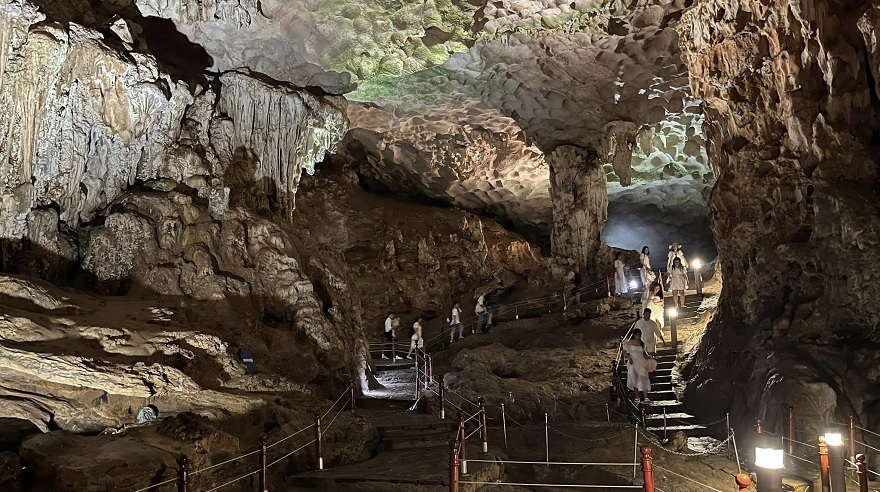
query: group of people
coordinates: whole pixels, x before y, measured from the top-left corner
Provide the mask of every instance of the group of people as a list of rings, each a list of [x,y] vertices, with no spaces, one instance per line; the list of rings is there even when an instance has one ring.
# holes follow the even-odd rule
[[[498,308],[496,303],[487,302],[485,294],[479,296],[476,301],[475,312],[476,322],[473,333],[484,333],[492,323],[493,312]],[[388,351],[393,352],[392,346],[397,341],[400,322],[400,318],[391,312],[385,320],[384,326],[385,346],[381,355],[382,359],[389,359]],[[451,310],[450,317],[446,320],[450,327],[450,343],[454,342],[457,334],[458,340],[464,339],[464,325],[462,321],[462,312],[459,302],[455,302]],[[423,325],[424,319],[420,317],[414,322],[410,339],[410,347],[405,359],[411,359],[416,350],[424,348]],[[405,358],[398,355],[392,355],[397,359]]]
[[[649,401],[647,394],[650,390],[650,374],[657,366],[653,355],[657,348],[657,339],[666,344],[662,331],[665,323],[665,304],[663,284],[657,273],[651,267],[649,246],[644,246],[640,255],[640,277],[644,287],[641,298],[641,315],[635,324],[631,337],[623,343],[623,351],[627,361],[627,387],[636,393],[636,401]],[[680,244],[670,245],[667,260],[667,282],[673,294],[673,301],[676,308],[684,307],[685,293],[688,287],[687,263]],[[618,294],[626,293],[626,287],[623,266],[619,253],[615,260],[615,283]]]

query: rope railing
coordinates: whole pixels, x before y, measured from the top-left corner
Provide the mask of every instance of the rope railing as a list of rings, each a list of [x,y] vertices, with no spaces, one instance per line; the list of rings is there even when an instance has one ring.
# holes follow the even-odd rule
[[[670,474],[672,475],[690,482],[712,491],[719,492],[724,492],[719,489],[713,487],[689,477],[658,466],[653,467],[659,471]]]
[[[628,485],[588,485],[566,484],[529,483],[503,482],[489,482],[467,481],[459,481],[458,484],[487,485],[496,485],[519,486],[527,487],[531,486],[549,487],[566,488],[597,489],[619,489],[644,490],[642,486]]]
[[[259,456],[260,466],[257,470],[241,475],[208,489],[204,489],[203,492],[214,492],[252,476],[259,474],[261,483],[264,491],[267,478],[267,469],[307,447],[312,444],[318,443],[316,452],[319,462],[319,468],[323,468],[323,460],[320,449],[321,431],[320,422],[348,396],[339,407],[332,420],[324,429],[329,429],[341,413],[354,399],[353,385],[349,385],[323,414],[315,412],[315,423],[293,432],[270,444],[266,444],[266,435],[260,435],[260,447],[256,450],[248,452],[232,458],[191,471],[187,469],[187,459],[185,455],[181,455],[177,460],[178,466],[176,477],[132,491],[135,492],[157,492],[160,487],[176,482],[178,492],[188,492],[189,478],[209,471],[222,468],[233,463],[255,455]],[[316,429],[316,438],[270,463],[267,463],[267,450],[301,434],[310,429]]]

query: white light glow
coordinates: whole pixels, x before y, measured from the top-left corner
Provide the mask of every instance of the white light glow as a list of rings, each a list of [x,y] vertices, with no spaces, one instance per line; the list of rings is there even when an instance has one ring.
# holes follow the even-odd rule
[[[678,314],[677,309],[673,308],[672,308],[668,310],[668,313],[670,318],[674,318],[677,317]]]
[[[843,446],[843,439],[841,433],[826,433],[825,436],[826,444],[830,446]]]
[[[756,447],[755,452],[755,466],[766,469],[780,469],[784,468],[784,454],[782,449],[773,449]]]
[[[634,281],[636,280],[631,280],[633,281],[630,281],[629,286],[632,289],[636,289],[638,286],[638,282]]]
[[[693,267],[696,269],[700,269],[702,265],[700,260],[699,259],[695,259],[692,263]]]

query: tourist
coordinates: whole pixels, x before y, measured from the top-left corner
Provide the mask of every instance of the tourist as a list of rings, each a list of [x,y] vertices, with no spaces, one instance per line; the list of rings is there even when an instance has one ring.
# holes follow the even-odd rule
[[[650,381],[648,367],[648,361],[650,357],[646,352],[644,343],[642,340],[642,332],[638,329],[634,329],[630,339],[623,343],[623,348],[627,361],[627,387],[632,391],[636,392],[636,402],[641,401],[649,402],[647,395],[650,390]]]
[[[685,292],[687,288],[687,269],[680,257],[675,257],[673,260],[672,266],[669,273],[671,281],[671,288],[673,295],[673,299],[674,303],[677,308],[684,308]]]
[[[424,345],[424,340],[422,336],[422,327],[421,323],[424,319],[419,317],[413,325],[413,333],[411,337],[411,343],[410,348],[406,357],[408,359],[412,359],[412,354],[418,349],[422,349]]]
[[[403,358],[394,354],[394,348],[393,346],[396,340],[396,331],[399,324],[399,318],[393,314],[389,314],[386,319],[384,325],[384,334],[386,341],[381,357],[384,359],[389,359],[385,352],[390,351],[394,355],[395,359],[399,359]]]
[[[635,324],[635,329],[640,331],[642,340],[645,347],[645,351],[650,354],[654,354],[656,351],[656,339],[658,336],[665,345],[665,340],[658,324],[652,319],[651,310],[650,308],[644,310],[642,319],[638,320]]]
[[[624,268],[624,263],[621,259],[621,253],[617,253],[615,256],[614,267],[615,272],[614,276],[615,288],[615,295],[622,295],[627,293],[628,289],[626,283]]]
[[[664,303],[662,285],[658,282],[654,282],[642,293],[642,309],[643,313],[646,309],[650,309],[652,319],[659,325],[660,329],[663,329],[664,325]]]
[[[667,259],[667,272],[672,272],[673,262],[675,258],[679,258],[686,269],[688,265],[683,252],[679,243],[675,243],[669,246],[669,251]]]
[[[485,295],[480,295],[477,300],[475,308],[475,314],[477,318],[476,322],[475,333],[483,333],[487,319],[487,314],[485,304]]]
[[[652,270],[650,264],[650,249],[647,245],[642,247],[642,252],[640,255],[640,275],[644,290],[647,290],[648,286],[655,280],[656,276]]]
[[[458,338],[459,340],[463,339],[464,326],[461,322],[460,318],[461,314],[460,304],[456,302],[453,307],[451,313],[451,317],[449,320],[449,324],[451,325],[451,329],[450,342],[453,342],[455,337],[456,331],[458,332]]]

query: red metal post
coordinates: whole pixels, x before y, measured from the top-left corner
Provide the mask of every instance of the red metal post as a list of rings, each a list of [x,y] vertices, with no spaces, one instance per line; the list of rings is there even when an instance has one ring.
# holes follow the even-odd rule
[[[855,417],[852,415],[850,415],[849,422],[849,430],[850,438],[849,442],[850,460],[854,460],[856,455],[856,434]]]
[[[318,470],[323,470],[322,440],[321,417],[316,411],[315,416],[314,424],[315,432],[315,450],[318,467]]]
[[[747,491],[751,484],[750,476],[746,474],[741,473],[735,476],[735,481],[739,492]]]
[[[824,435],[818,437],[818,447],[820,462],[821,492],[830,492],[830,471],[828,449]]]
[[[177,492],[187,492],[188,488],[187,456],[182,454],[176,460],[178,466],[177,475]]]
[[[459,435],[458,439],[460,448],[459,449],[459,456],[461,464],[460,469],[460,473],[463,475],[467,475],[468,471],[467,467],[466,444],[466,439],[465,420],[464,416],[461,412],[459,415],[460,424],[459,427]]]
[[[392,363],[395,359],[396,360],[397,355],[396,352],[396,337],[392,337],[391,345],[392,347]]]
[[[868,485],[867,467],[865,461],[865,456],[862,454],[858,454],[856,457],[857,471],[859,488],[859,492],[869,492]]]
[[[795,450],[795,423],[793,410],[793,406],[788,406],[787,409],[788,431],[788,453],[794,456]]]
[[[459,492],[459,480],[460,472],[458,454],[459,456],[458,444],[454,441],[450,441],[449,444],[450,449],[449,470],[449,492]]]
[[[651,448],[647,446],[643,446],[640,448],[641,452],[641,462],[644,480],[644,492],[655,492],[655,486],[653,472],[652,459],[650,455],[651,451]]]
[[[481,396],[478,400],[480,414],[481,430],[482,451],[484,454],[488,453],[488,442],[487,423],[487,419],[485,405],[485,400]]]
[[[442,373],[439,378],[439,388],[440,410],[440,418],[445,420],[445,377]]]
[[[259,451],[259,490],[262,492],[268,492],[267,456],[266,434],[261,434],[259,437],[259,442],[260,446]]]

